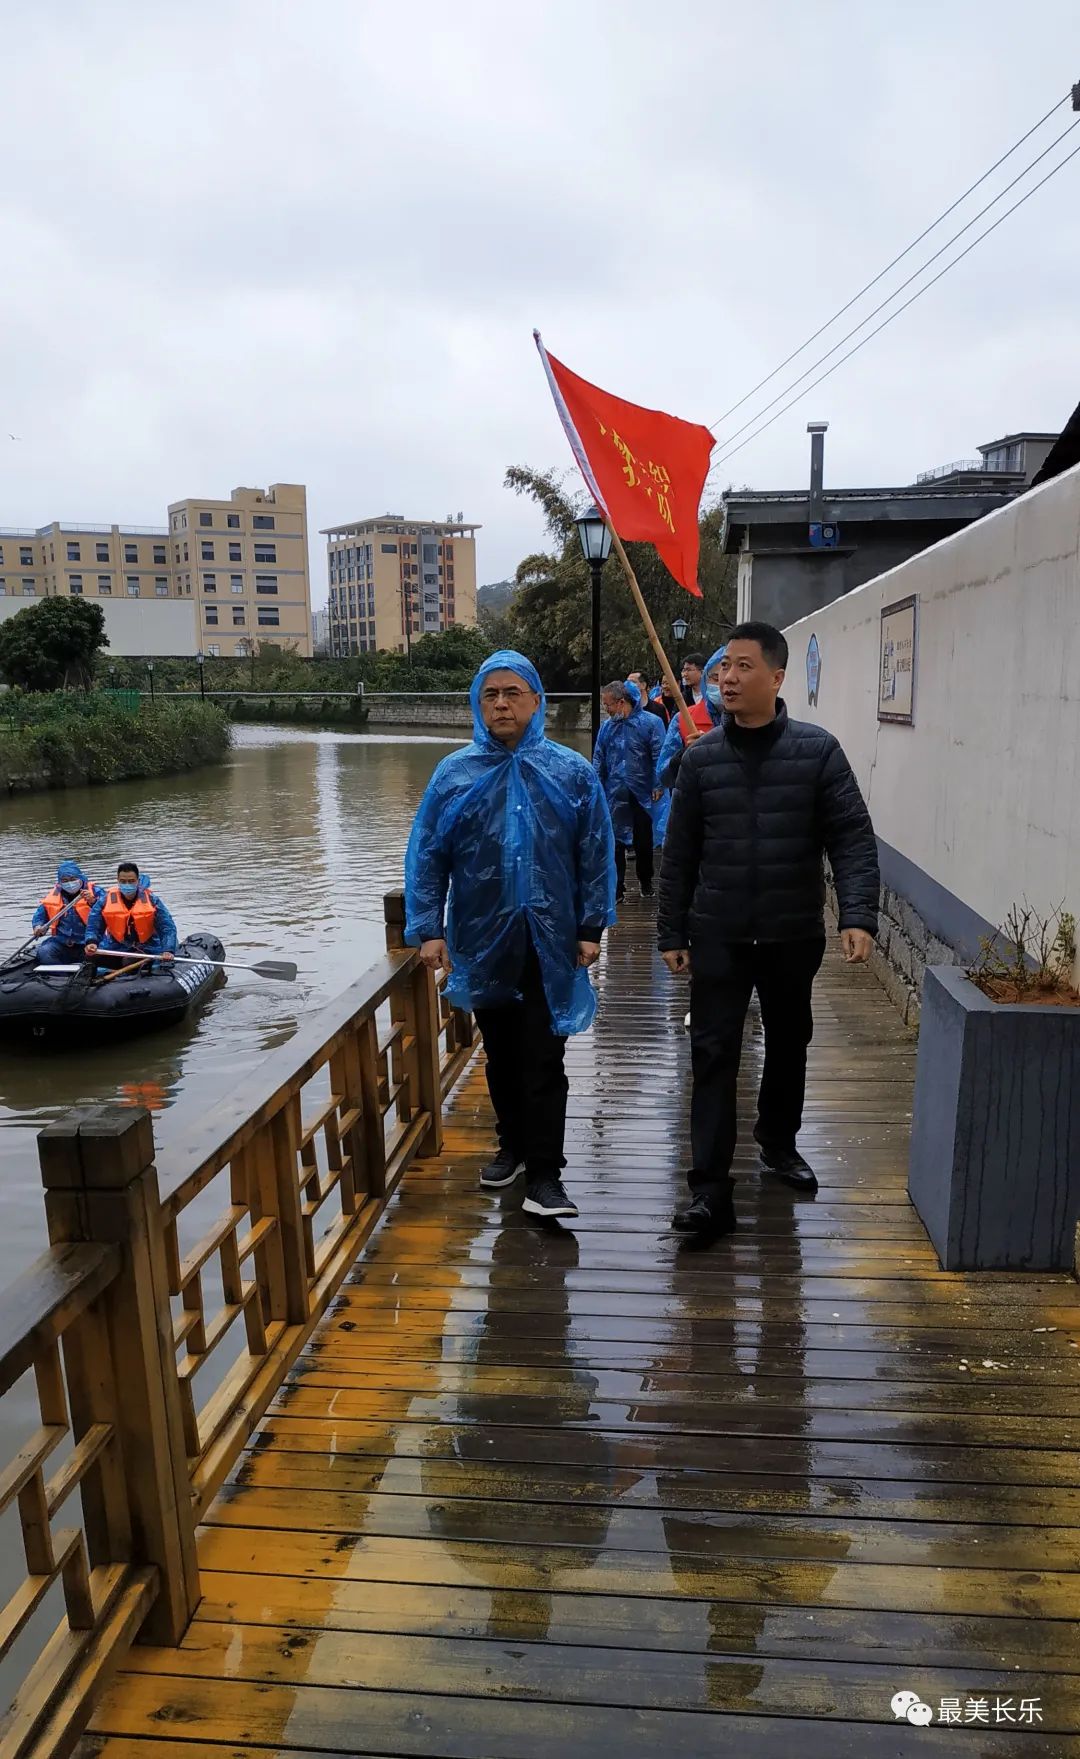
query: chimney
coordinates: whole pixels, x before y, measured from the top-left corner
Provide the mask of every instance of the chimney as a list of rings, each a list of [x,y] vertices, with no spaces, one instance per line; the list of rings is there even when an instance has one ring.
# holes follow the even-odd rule
[[[807,431],[811,436],[810,484],[808,516],[810,523],[820,523],[823,518],[823,484],[824,436],[828,428],[828,422],[812,422],[807,424]]]

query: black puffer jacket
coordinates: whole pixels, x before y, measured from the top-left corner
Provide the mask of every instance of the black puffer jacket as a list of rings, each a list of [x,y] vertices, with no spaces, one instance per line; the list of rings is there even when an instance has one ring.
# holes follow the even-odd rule
[[[879,890],[877,848],[869,814],[844,752],[833,735],[816,725],[789,720],[783,702],[777,701],[777,719],[768,728],[742,735],[725,713],[722,726],[705,735],[685,753],[677,781],[664,846],[658,905],[658,945],[662,952],[709,942],[781,941],[815,937],[824,933],[823,852],[828,854],[838,894],[840,927],[876,932]]]

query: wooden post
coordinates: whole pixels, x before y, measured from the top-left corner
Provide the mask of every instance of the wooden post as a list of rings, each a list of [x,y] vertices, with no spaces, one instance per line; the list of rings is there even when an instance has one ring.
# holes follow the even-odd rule
[[[132,1533],[132,1561],[159,1570],[159,1593],[139,1635],[156,1644],[179,1644],[201,1597],[166,1265],[151,1116],[140,1108],[98,1106],[70,1112],[38,1134],[38,1143],[49,1235],[52,1244],[83,1241],[117,1245],[121,1255],[120,1274],[103,1295],[109,1353],[118,1397],[115,1413]]]
[[[417,1155],[426,1157],[440,1154],[442,1147],[442,1104],[438,997],[433,972],[419,963],[412,977],[419,1106],[429,1114],[430,1123],[417,1147]]]

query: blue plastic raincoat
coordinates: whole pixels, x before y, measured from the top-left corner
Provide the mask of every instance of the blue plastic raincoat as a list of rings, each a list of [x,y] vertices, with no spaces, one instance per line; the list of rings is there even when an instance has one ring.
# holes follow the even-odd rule
[[[103,892],[91,913],[86,928],[86,941],[98,944],[104,950],[133,950],[146,955],[177,951],[178,934],[174,920],[161,899],[149,888],[147,875],[142,874],[139,883],[139,894],[147,898],[156,910],[154,930],[148,941],[140,944],[133,929],[129,929],[129,939],[123,943],[116,941],[104,928],[104,908],[107,893]]]
[[[588,1028],[597,1002],[586,971],[576,963],[581,928],[601,929],[614,923],[614,845],[607,803],[590,766],[581,755],[545,737],[545,698],[533,663],[513,651],[498,651],[486,660],[472,682],[473,741],[438,764],[418,809],[406,853],[406,940],[410,945],[445,937],[453,966],[446,989],[451,1000],[462,1009],[499,1006],[520,998],[518,982],[531,934],[555,1031],[565,1036]],[[479,699],[484,680],[495,670],[511,670],[540,696],[540,705],[516,748],[504,746],[484,726]]]
[[[667,816],[667,800],[653,802],[654,776],[666,732],[658,717],[642,710],[639,687],[628,681],[625,686],[634,706],[628,717],[610,717],[599,728],[592,764],[607,796],[616,841],[627,846],[633,841],[633,819],[631,801],[636,800],[653,819],[655,841],[660,843]]]
[[[66,908],[55,919],[47,941],[41,942],[42,947],[53,941],[61,943],[64,949],[81,947],[85,938],[84,922],[75,908]],[[56,886],[59,890],[64,884],[78,881],[85,890],[90,884],[87,874],[75,860],[65,860],[59,864],[56,873]],[[36,929],[49,926],[50,917],[44,903],[40,903],[32,914],[31,928]],[[99,887],[93,887],[95,903],[103,896]],[[65,898],[64,903],[74,904],[76,899],[69,900]]]
[[[685,747],[681,715],[675,713],[666,731],[655,772],[655,786],[673,790]],[[722,646],[707,660],[702,677],[703,697],[710,673],[723,657],[727,646]],[[708,702],[705,696],[708,713],[713,726],[720,726],[723,710]]]

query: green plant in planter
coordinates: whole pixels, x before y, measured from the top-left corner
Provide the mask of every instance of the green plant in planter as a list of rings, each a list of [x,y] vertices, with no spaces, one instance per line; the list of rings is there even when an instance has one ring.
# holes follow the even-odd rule
[[[1062,905],[1045,917],[1041,915],[1024,899],[1022,904],[1013,904],[996,933],[980,940],[980,956],[966,975],[993,1000],[1015,1003],[1044,1001],[1053,998],[1080,1004],[1074,976],[1077,924],[1075,915]]]

